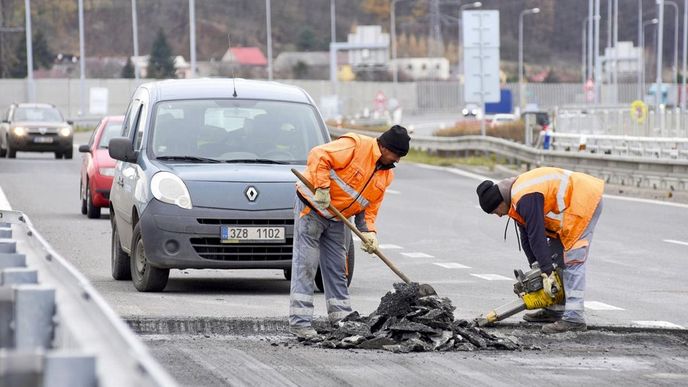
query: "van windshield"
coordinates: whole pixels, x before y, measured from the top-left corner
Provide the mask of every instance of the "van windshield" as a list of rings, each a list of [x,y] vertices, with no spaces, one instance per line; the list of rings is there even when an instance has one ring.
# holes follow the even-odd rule
[[[254,100],[232,100],[188,100],[164,101],[157,104],[154,111],[153,129],[151,139],[152,153],[156,158],[166,160],[205,159],[223,162],[276,162],[292,164],[305,164],[308,152],[312,147],[326,142],[314,107],[305,104],[276,101]]]

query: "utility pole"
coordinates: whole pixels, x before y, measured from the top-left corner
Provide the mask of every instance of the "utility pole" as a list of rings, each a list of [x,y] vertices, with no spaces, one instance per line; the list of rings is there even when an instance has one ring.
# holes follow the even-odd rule
[[[139,50],[138,41],[137,15],[136,6],[136,0],[131,0],[132,18],[133,47],[133,54],[135,58],[134,67],[135,71],[135,78],[137,81],[140,77],[140,71],[138,63]]]
[[[430,30],[428,46],[428,57],[438,57],[443,55],[442,49],[443,45],[443,40],[441,32],[441,17],[439,0],[433,0],[430,4]]]
[[[27,64],[27,98],[29,102],[34,102],[35,98],[35,94],[33,74],[33,57],[32,40],[31,19],[31,15],[30,0],[25,0],[25,21],[26,25],[25,29],[26,33]]]
[[[659,110],[661,100],[660,99],[661,90],[662,82],[662,68],[663,38],[664,16],[664,0],[657,0],[658,12],[657,46],[657,62],[655,92],[655,109]]]
[[[80,51],[80,107],[79,116],[85,115],[85,98],[86,100],[85,91],[85,59],[84,27],[83,4],[83,0],[78,0],[79,33]]]
[[[195,0],[189,0],[189,15],[190,37],[190,52],[191,78],[196,78],[196,43],[195,28]]]
[[[600,18],[601,20],[600,12],[601,0],[595,0],[595,12],[594,21],[595,27],[594,48],[593,50],[595,66],[594,80],[595,98],[594,100],[595,104],[599,104],[601,99],[601,85],[602,81],[601,72],[601,64],[599,52],[600,42]]]
[[[270,0],[266,0],[266,13],[267,35],[267,39],[268,73],[268,78],[271,82],[273,79],[272,56],[272,51],[271,16],[271,7]]]

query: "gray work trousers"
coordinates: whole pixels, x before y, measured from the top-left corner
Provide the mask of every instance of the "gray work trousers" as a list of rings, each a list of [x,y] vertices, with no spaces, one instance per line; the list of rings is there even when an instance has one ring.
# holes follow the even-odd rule
[[[563,267],[563,282],[565,293],[565,305],[555,305],[547,309],[554,311],[563,312],[562,319],[567,321],[580,323],[585,322],[584,313],[584,301],[585,279],[586,264],[594,232],[595,227],[601,214],[603,206],[602,198],[598,204],[588,225],[581,235],[579,241],[583,242],[580,247],[575,247],[565,252],[559,239],[550,239],[549,244],[552,255],[558,266]]]
[[[323,281],[328,317],[331,323],[339,321],[352,312],[347,284],[346,269],[346,251],[349,235],[343,222],[325,219],[312,210],[304,216],[300,216],[305,206],[297,196],[294,208],[294,230],[289,319],[290,325],[296,327],[307,327],[311,325],[314,311],[314,280],[319,263]]]

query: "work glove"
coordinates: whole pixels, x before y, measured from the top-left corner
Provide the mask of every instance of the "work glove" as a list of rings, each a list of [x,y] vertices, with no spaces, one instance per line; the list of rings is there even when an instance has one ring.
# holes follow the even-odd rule
[[[375,232],[362,232],[362,235],[366,238],[362,242],[361,249],[365,252],[370,253],[368,254],[373,254],[376,249],[378,248],[379,244],[377,237]]]
[[[316,204],[322,208],[325,208],[329,207],[331,200],[330,193],[330,189],[328,188],[317,188],[315,191],[315,195],[314,199],[315,203]]]
[[[553,271],[548,275],[542,272],[541,276],[543,280],[543,289],[547,295],[553,299],[556,298],[559,293],[563,290],[561,281],[557,272]]]

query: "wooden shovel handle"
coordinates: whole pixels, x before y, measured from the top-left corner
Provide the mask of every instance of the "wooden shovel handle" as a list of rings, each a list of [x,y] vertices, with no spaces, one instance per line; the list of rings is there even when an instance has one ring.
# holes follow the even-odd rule
[[[406,283],[410,285],[411,280],[395,266],[393,262],[386,257],[377,247],[374,252],[386,265]],[[347,218],[342,215],[340,211],[330,204],[327,208],[345,224],[350,228],[352,232],[358,236],[364,243],[367,239]],[[294,174],[310,191],[314,193],[315,189],[311,183],[299,172],[295,169],[290,169]]]

